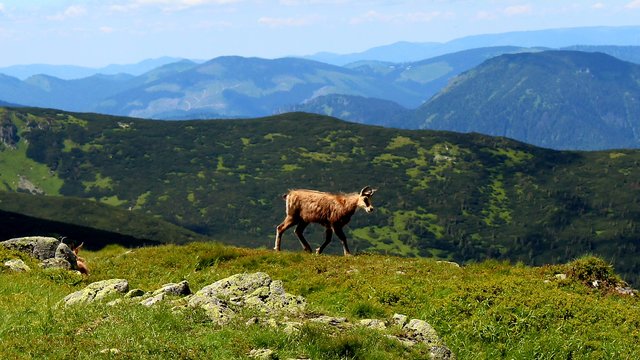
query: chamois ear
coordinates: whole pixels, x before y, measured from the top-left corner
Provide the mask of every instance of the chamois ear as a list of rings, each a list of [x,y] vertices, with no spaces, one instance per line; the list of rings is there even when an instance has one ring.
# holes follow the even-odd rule
[[[362,196],[371,197],[377,190],[378,189],[374,189],[369,186],[365,186],[360,192],[361,197]]]
[[[82,247],[83,247],[84,243],[83,241],[82,243],[73,249],[73,251],[77,256],[79,251]]]

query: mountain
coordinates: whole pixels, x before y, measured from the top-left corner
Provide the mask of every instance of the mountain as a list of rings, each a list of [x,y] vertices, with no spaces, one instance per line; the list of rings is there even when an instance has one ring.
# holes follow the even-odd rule
[[[362,97],[337,94],[315,97],[286,109],[288,110],[309,112],[338,117],[345,120],[368,124],[404,128],[415,126],[409,120],[411,112],[407,109],[413,109],[419,106],[447,85],[450,80],[457,75],[478,65],[490,58],[507,53],[540,51],[540,49],[513,47],[493,47],[467,50],[420,61],[400,64],[376,61],[361,61],[345,65],[345,67],[354,70],[367,76],[378,78],[383,82],[407,89],[415,95],[410,103],[406,99],[403,103],[405,107],[391,101],[378,98]]]
[[[640,65],[625,62],[601,53],[589,53],[569,51],[547,51],[538,53],[527,53],[503,55],[492,59],[456,78],[448,87],[417,110],[415,120],[420,128],[441,129],[463,132],[477,132],[490,135],[505,136],[539,146],[562,149],[640,148]]]
[[[605,45],[636,46],[640,45],[640,39],[637,35],[640,31],[640,26],[623,26],[619,27],[590,27],[564,28],[476,35],[459,38],[443,43],[428,42],[424,43],[400,42],[372,48],[360,53],[346,54],[320,53],[304,57],[337,65],[341,65],[364,60],[374,60],[400,63],[417,61],[437,56],[460,51],[477,48],[503,46],[538,47],[558,48],[579,45]]]
[[[398,64],[375,62],[359,62],[340,67],[303,59],[287,58],[270,60],[256,58],[222,57],[200,64],[185,60],[165,65],[138,76],[122,74],[114,75],[98,75],[76,80],[64,80],[45,75],[34,75],[22,81],[14,77],[0,76],[0,98],[9,102],[48,108],[162,119],[173,119],[264,116],[282,112],[326,95],[351,96],[382,100],[375,108],[392,107],[387,111],[394,111],[398,106],[389,102],[394,102],[405,108],[416,108],[445,85],[449,79],[491,57],[506,53],[537,50],[512,47],[499,47],[465,51],[413,63]],[[346,113],[357,113],[358,109],[347,109]],[[394,121],[386,121],[391,127]]]
[[[111,97],[135,87],[139,87],[163,77],[184,71],[197,65],[193,62],[185,60],[164,65],[138,76],[123,74],[109,75],[97,74],[84,78],[72,80],[65,80],[47,75],[34,75],[22,81],[16,78],[0,74],[0,92],[6,101],[32,106],[64,109],[79,111],[93,111],[98,103],[104,102],[106,98]]]
[[[208,113],[210,117],[222,117],[261,116],[280,112],[284,108],[321,95],[334,93],[384,98],[401,103],[407,103],[415,101],[416,94],[405,88],[391,84],[381,82],[378,78],[345,68],[308,60],[288,58],[270,60],[257,58],[231,57],[220,57],[180,73],[160,78],[143,86],[134,88],[105,99],[93,110],[103,113],[161,119],[165,118],[184,117],[191,113],[199,114]]]
[[[569,50],[587,52],[598,52],[607,54],[617,58],[621,60],[631,62],[636,64],[640,64],[640,46],[623,46],[591,45],[575,45],[567,47],[561,49],[564,50]]]
[[[0,190],[90,199],[139,214],[157,217],[215,239],[236,245],[272,248],[275,227],[284,217],[283,193],[292,188],[309,188],[328,191],[358,191],[367,184],[379,189],[373,200],[376,212],[354,216],[347,234],[353,251],[432,257],[463,262],[493,258],[536,264],[558,263],[592,252],[612,262],[627,281],[636,281],[640,274],[640,215],[640,151],[564,152],[539,148],[504,138],[424,130],[402,130],[349,123],[320,115],[291,113],[266,118],[206,121],[155,121],[91,114],[70,113],[58,110],[20,108],[0,110],[0,127],[5,134],[0,152]],[[319,226],[309,226],[308,238],[314,245],[323,237]],[[299,250],[299,243],[289,232],[283,240],[283,248]],[[327,250],[336,253],[340,247],[333,243]]]
[[[0,73],[23,80],[35,75],[45,75],[61,79],[70,80],[90,77],[99,74],[106,75],[127,74],[137,76],[167,64],[181,61],[184,59],[169,57],[163,57],[154,59],[147,59],[134,64],[113,64],[99,68],[95,68],[71,65],[54,65],[44,64],[16,65],[0,68]]]

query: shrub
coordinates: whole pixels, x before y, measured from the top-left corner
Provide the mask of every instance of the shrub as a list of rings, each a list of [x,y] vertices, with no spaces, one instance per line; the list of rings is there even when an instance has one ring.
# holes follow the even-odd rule
[[[600,258],[588,255],[575,260],[567,264],[568,268],[568,276],[589,286],[594,286],[595,283],[598,287],[609,288],[614,287],[623,281],[619,278],[615,273],[612,265]]]

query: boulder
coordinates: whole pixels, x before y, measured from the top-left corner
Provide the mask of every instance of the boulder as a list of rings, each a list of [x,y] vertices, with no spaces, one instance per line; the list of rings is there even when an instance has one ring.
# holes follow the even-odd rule
[[[12,271],[19,272],[27,272],[31,270],[31,269],[23,260],[19,259],[12,259],[4,262],[4,266],[8,268]]]
[[[103,299],[113,294],[123,294],[127,293],[129,286],[128,281],[123,279],[111,279],[95,282],[90,284],[84,289],[73,293],[66,296],[63,300],[64,305],[67,306],[78,304],[89,303]]]
[[[10,250],[14,250],[26,253],[35,258],[43,260],[55,257],[57,248],[61,241],[52,237],[31,236],[33,237],[28,237],[16,238],[0,242],[0,245]]]
[[[440,343],[440,339],[436,331],[430,324],[423,320],[415,319],[411,319],[404,327],[404,328],[414,340],[428,344],[436,344]]]
[[[188,282],[185,280],[177,284],[175,283],[164,284],[160,289],[154,291],[152,295],[164,294],[178,296],[183,296],[190,295],[191,293]]]
[[[364,327],[376,330],[384,331],[387,328],[385,322],[381,320],[377,319],[361,319],[358,324]]]
[[[67,244],[63,243],[59,243],[56,248],[54,258],[58,259],[62,259],[66,261],[71,265],[71,269],[78,270],[77,261],[77,256],[73,251]]]
[[[306,304],[304,298],[286,293],[281,281],[273,281],[266,273],[259,272],[250,274],[237,274],[210,284],[194,294],[188,301],[188,306],[203,308],[211,318],[219,322],[223,323],[230,319],[237,310],[243,307],[250,307],[268,313],[279,313],[298,314],[302,312]]]

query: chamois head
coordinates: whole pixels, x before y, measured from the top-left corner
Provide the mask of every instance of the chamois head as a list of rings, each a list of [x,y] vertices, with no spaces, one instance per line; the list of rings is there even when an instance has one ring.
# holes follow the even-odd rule
[[[371,198],[373,195],[377,190],[370,187],[371,186],[366,186],[361,190],[359,194],[358,205],[359,207],[364,209],[367,213],[371,213],[374,209],[374,208],[371,202]]]
[[[84,243],[81,243],[81,244],[74,248],[73,247],[73,251],[77,258],[77,269],[80,273],[84,274],[89,275],[89,270],[85,259],[77,255],[82,247],[83,247]]]

